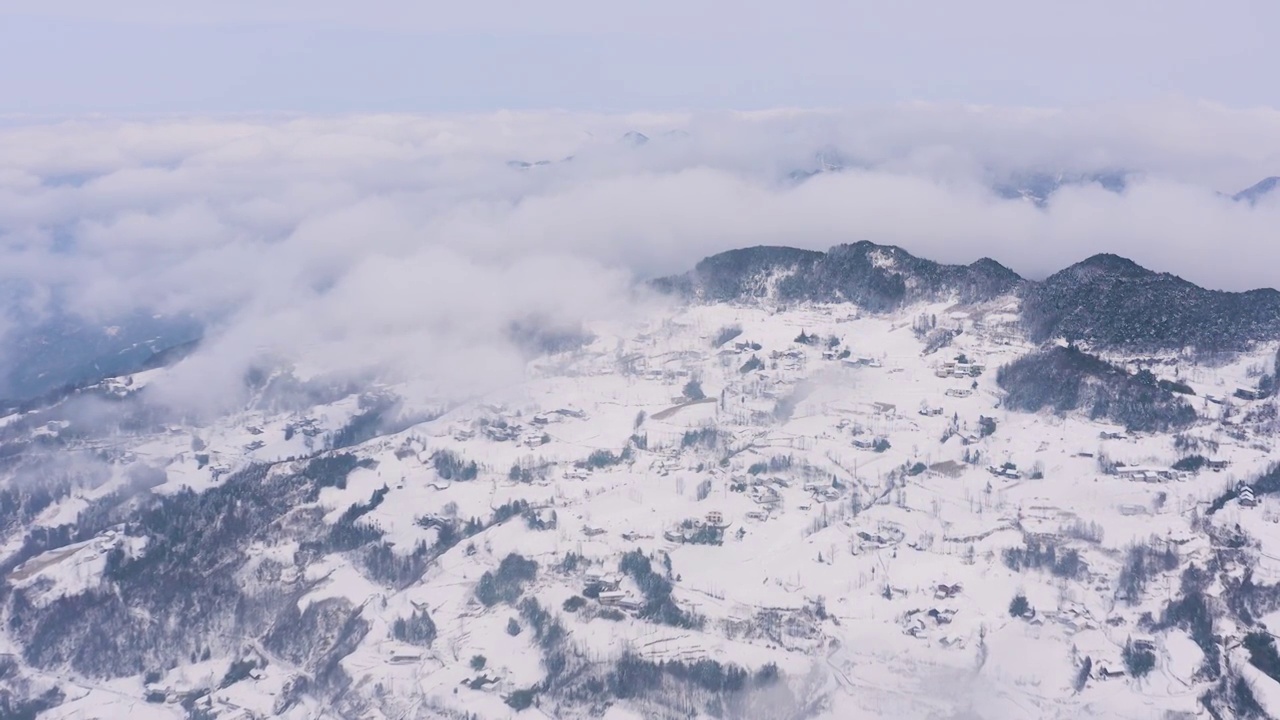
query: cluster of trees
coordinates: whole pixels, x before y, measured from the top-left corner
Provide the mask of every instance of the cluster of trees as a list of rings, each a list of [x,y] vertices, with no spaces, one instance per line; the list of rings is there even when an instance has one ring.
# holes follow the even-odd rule
[[[1021,571],[1025,569],[1040,569],[1047,570],[1058,577],[1077,579],[1085,574],[1087,567],[1075,549],[1059,550],[1052,540],[1028,537],[1024,541],[1024,547],[1005,548],[1002,554],[1002,558],[1006,566],[1015,571]]]
[[[1011,600],[1008,611],[1010,616],[1019,618],[1031,616],[1034,612],[1025,595],[1019,593]]]
[[[538,603],[535,598],[529,597],[522,600],[518,607],[519,612],[533,632],[536,640],[543,653],[543,663],[547,673],[542,682],[527,688],[515,690],[504,698],[507,705],[518,711],[532,706],[540,694],[548,691],[560,682],[568,667],[571,655],[564,646],[567,634],[562,624]],[[508,633],[514,635],[520,632],[519,624],[513,618],[508,621]]]
[[[1097,544],[1103,540],[1105,533],[1102,525],[1094,521],[1088,521],[1078,518],[1063,529],[1063,533],[1072,538]]]
[[[712,348],[718,348],[742,335],[744,329],[739,325],[732,325],[721,328],[711,342]]]
[[[1122,660],[1128,673],[1131,677],[1140,678],[1145,676],[1154,668],[1156,659],[1154,652],[1145,645],[1135,645],[1130,637],[1122,650]]]
[[[678,607],[671,596],[673,589],[669,580],[653,569],[650,559],[639,550],[633,550],[624,554],[620,561],[619,570],[633,579],[644,595],[645,602],[640,612],[640,616],[660,623],[683,628],[700,628],[705,623],[703,618]]]
[[[696,687],[711,693],[735,693],[751,687],[766,687],[778,681],[779,671],[775,665],[769,664],[753,674],[741,667],[731,664],[726,665],[712,659],[703,659],[691,662],[675,661],[649,661],[631,654],[625,654],[615,664],[606,681],[609,690],[616,698],[623,699],[640,697],[661,687],[664,680],[668,678],[674,681]]]
[[[437,636],[437,628],[428,611],[424,608],[413,612],[408,618],[398,618],[392,623],[391,633],[392,637],[400,641],[419,646],[430,646]]]
[[[713,485],[712,481],[709,477],[699,483],[696,490],[696,497],[698,501],[705,500],[711,493]]]
[[[1173,463],[1172,469],[1185,472],[1197,472],[1207,464],[1208,460],[1202,455],[1194,454],[1182,457]]]
[[[246,562],[244,547],[254,539],[267,539],[278,531],[278,520],[293,508],[315,501],[319,489],[315,481],[301,475],[271,474],[267,465],[256,465],[228,477],[222,484],[201,493],[186,490],[163,496],[148,496],[144,503],[123,506],[120,497],[110,506],[98,506],[83,515],[76,531],[92,537],[106,528],[128,519],[128,533],[148,537],[147,552],[136,558],[114,553],[103,576],[103,587],[36,606],[15,592],[11,602],[9,631],[22,643],[27,661],[38,667],[67,666],[87,675],[111,677],[139,673],[149,668],[168,667],[213,650],[235,652],[242,637],[256,636],[277,625],[288,626],[293,620],[289,608],[297,605],[284,588],[274,584],[250,594],[237,575]]]
[[[453,481],[467,481],[474,480],[478,475],[478,465],[473,461],[468,461],[452,451],[446,449],[437,451],[432,456],[432,463],[435,470],[442,479]]]
[[[1276,463],[1264,473],[1255,479],[1250,485],[1254,492],[1256,497],[1280,492],[1280,463]],[[1228,502],[1237,498],[1241,487],[1237,485],[1231,485],[1220,495],[1213,500],[1206,510],[1206,514],[1212,514],[1223,508]]]
[[[1210,580],[1208,573],[1193,564],[1183,571],[1180,584],[1180,597],[1169,602],[1163,612],[1159,628],[1178,627],[1188,632],[1192,639],[1200,648],[1204,655],[1203,673],[1213,678],[1221,675],[1221,660],[1218,639],[1214,631],[1214,616],[1204,592]]]
[[[1244,639],[1243,644],[1250,656],[1250,663],[1275,681],[1280,682],[1280,654],[1276,650],[1274,638],[1268,633],[1255,631],[1248,634]]]
[[[1161,379],[1156,382],[1159,388],[1172,393],[1194,396],[1196,395],[1194,389],[1184,382],[1172,380]]]
[[[752,464],[747,470],[748,474],[757,475],[767,472],[776,473],[788,470],[793,466],[793,458],[789,455],[779,455],[771,458],[767,461],[759,461]]]
[[[234,684],[250,677],[253,670],[267,665],[267,659],[259,657],[250,657],[234,660],[230,665],[219,684],[219,689],[224,689]]]
[[[936,314],[922,313],[914,318],[912,324],[912,331],[917,339],[922,339],[930,333],[937,325],[937,321]]]
[[[401,408],[401,401],[393,395],[381,394],[366,394],[359,398],[360,411],[343,426],[331,435],[329,445],[331,449],[340,449],[360,444],[384,433],[395,415]]]
[[[806,345],[817,345],[820,339],[818,335],[814,334],[808,334],[803,330],[794,340],[795,343]]]
[[[587,458],[579,463],[579,466],[591,469],[600,469],[617,465],[630,460],[632,453],[630,446],[624,448],[621,452],[616,454],[608,450],[602,449],[596,450],[589,454]]]
[[[366,549],[360,557],[360,564],[369,578],[384,585],[396,588],[406,588],[422,577],[432,560],[439,555],[433,553],[425,541],[419,541],[410,554],[402,555],[395,552],[391,545],[383,541],[378,541]]]
[[[16,720],[34,720],[43,713],[60,705],[65,701],[65,693],[58,687],[53,687],[34,697],[25,698],[11,692],[7,689],[0,690],[0,717],[9,718]],[[3,673],[0,677],[6,677]]]
[[[361,459],[350,453],[336,453],[312,459],[302,471],[303,476],[311,480],[318,487],[335,487],[341,489],[345,489],[347,485],[347,479],[351,472],[358,468],[371,468],[376,467],[376,462],[370,459]]]
[[[1013,410],[1035,412],[1046,408],[1058,413],[1081,410],[1093,419],[1104,419],[1122,424],[1130,430],[1164,432],[1192,424],[1197,418],[1195,411],[1182,397],[1161,388],[1150,375],[1131,375],[1123,369],[1071,346],[1065,347],[1056,346],[1027,354],[1000,368],[997,374],[997,383],[1006,391],[1005,406]]]
[[[389,490],[385,485],[372,493],[369,501],[365,503],[352,503],[329,529],[328,537],[322,548],[324,552],[341,552],[348,551],[378,540],[382,535],[381,530],[374,526],[358,521],[365,515],[380,506]]]
[[[979,436],[982,438],[989,437],[995,433],[997,426],[996,418],[985,416],[980,416],[978,421],[979,431]]]
[[[681,443],[682,448],[700,447],[714,448],[720,443],[722,436],[720,431],[716,428],[711,426],[707,426],[693,430],[686,431],[682,436]]]
[[[929,355],[945,347],[949,346],[952,342],[961,332],[957,329],[938,328],[931,331],[923,340],[924,347],[921,354]]]
[[[1147,581],[1157,572],[1169,572],[1177,569],[1179,562],[1178,556],[1172,545],[1168,544],[1161,550],[1147,544],[1134,544],[1127,549],[1125,562],[1117,580],[1117,596],[1123,598],[1132,606],[1141,602]]]
[[[486,571],[481,577],[475,589],[476,598],[483,604],[490,607],[500,602],[515,603],[523,592],[525,585],[536,578],[538,567],[536,561],[530,560],[516,553],[510,553],[500,563],[496,572]]]

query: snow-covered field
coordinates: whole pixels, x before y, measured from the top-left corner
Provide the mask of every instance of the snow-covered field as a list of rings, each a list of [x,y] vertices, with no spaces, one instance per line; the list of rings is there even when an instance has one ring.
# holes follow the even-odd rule
[[[720,304],[685,307],[639,326],[598,326],[588,346],[531,361],[525,383],[430,412],[432,418],[346,449],[367,462],[316,499],[326,524],[386,489],[359,522],[374,525],[400,556],[440,540],[440,522],[490,519],[497,508],[521,500],[531,507],[453,544],[407,587],[388,587],[340,552],[311,559],[289,538],[251,544],[243,582],[306,588],[298,609],[332,598],[347,598],[370,628],[340,663],[367,717],[651,717],[663,711],[705,716],[709,703],[638,696],[587,709],[542,686],[533,707],[518,712],[506,701],[513,692],[538,686],[548,674],[545,655],[516,602],[479,603],[476,584],[512,553],[537,563],[536,576],[522,589],[564,625],[563,647],[603,674],[624,654],[654,661],[711,659],[755,673],[776,665],[785,694],[757,690],[751,705],[724,712],[747,717],[896,718],[1166,718],[1203,714],[1199,699],[1214,683],[1202,672],[1203,652],[1186,630],[1158,623],[1191,563],[1204,567],[1216,556],[1212,528],[1238,528],[1255,544],[1253,581],[1280,581],[1280,502],[1265,495],[1254,508],[1232,501],[1209,518],[1211,500],[1268,470],[1274,442],[1232,422],[1250,402],[1230,397],[1276,354],[1270,347],[1215,368],[1173,355],[1151,371],[1190,384],[1201,419],[1184,433],[1207,444],[1222,470],[1170,471],[1181,455],[1171,434],[1136,434],[1077,415],[1025,414],[1004,409],[997,368],[1032,349],[1017,333],[1015,304],[979,307],[917,306],[896,315],[861,316],[849,306],[778,309]],[[214,425],[110,441],[113,477],[47,507],[32,526],[70,523],[87,503],[127,484],[131,465],[144,460],[164,470],[153,494],[208,490],[253,462],[299,467],[360,410],[355,396],[295,413],[247,412]],[[283,709],[278,699],[302,669],[250,638],[243,639],[258,666],[236,682],[222,680],[235,657],[215,655],[143,676],[95,680],[69,668],[23,667],[33,684],[62,686],[66,700],[42,717],[312,717],[339,716],[344,712],[307,692]],[[149,544],[122,530],[46,552],[23,562],[4,580],[39,604],[97,587],[112,549],[143,557]],[[644,613],[645,589],[618,562],[637,549],[671,582],[673,603],[701,623],[681,628]],[[1046,539],[1081,562],[1073,572],[1010,566],[1005,551]],[[1149,571],[1140,597],[1125,597],[1118,579],[1135,545],[1174,559]],[[425,609],[437,628],[429,646],[394,639],[393,624]],[[960,332],[951,344],[927,355],[911,325],[921,316]],[[1133,640],[1151,642],[1155,668],[1140,679],[1125,674],[1124,647]],[[1280,684],[1250,666],[1245,676],[1264,707],[1277,708]],[[474,473],[442,471],[441,456],[476,464]],[[264,582],[256,566],[285,567],[282,577]],[[1225,617],[1215,631],[1225,638],[1244,632]],[[19,533],[3,538],[6,556],[23,544]],[[0,651],[22,655],[16,640],[5,636]],[[1011,614],[1014,596],[1026,597],[1027,612]],[[1237,651],[1224,659],[1232,667],[1249,664]],[[197,698],[183,708],[181,694],[202,689]],[[1102,457],[1119,464],[1119,472],[1103,472]]]

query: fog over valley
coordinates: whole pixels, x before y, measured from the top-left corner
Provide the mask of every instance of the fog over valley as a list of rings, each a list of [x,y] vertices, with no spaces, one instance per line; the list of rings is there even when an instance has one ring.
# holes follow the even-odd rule
[[[1152,50],[1192,37],[1218,67],[1261,41],[1198,27],[1186,2],[1169,3],[1155,39],[1056,66],[1044,89],[1090,101],[1045,103],[1010,90],[1048,61],[1038,55],[960,103],[934,85],[988,61],[976,55],[926,76],[905,61],[863,89],[889,88],[895,74],[919,78],[917,101],[889,93],[844,109],[795,109],[782,94],[726,111],[699,84],[706,74],[724,77],[726,99],[748,92],[728,64],[787,12],[755,2],[731,43],[719,15],[696,3],[672,26],[634,7],[613,14],[577,2],[432,13],[390,0],[363,11],[317,2],[303,43],[282,29],[242,90],[216,111],[180,111],[227,47],[231,35],[252,56],[263,32],[303,11],[300,3],[230,3],[194,15],[136,0],[111,12],[72,0],[0,10],[0,37],[31,44],[66,23],[122,46],[67,86],[0,80],[32,107],[0,117],[0,718],[184,720],[506,719],[928,720],[1280,718],[1280,466],[1276,462],[1280,420],[1280,110],[1134,93]],[[272,85],[292,102],[313,86],[286,82],[294,66],[331,45],[383,37],[392,55],[408,40],[445,36],[460,49],[433,98],[470,93],[428,111],[360,100],[353,76],[378,93],[391,81],[353,60],[318,103],[287,112],[236,112]],[[829,8],[831,17],[799,23],[815,35],[752,54],[762,88],[795,76],[797,98],[842,72],[843,46],[818,43],[842,21],[874,51],[882,35],[851,9]],[[633,44],[674,43],[632,99],[704,97],[639,111],[592,94],[596,78],[551,72],[613,39],[598,55],[600,78]],[[159,66],[104,87],[126,110],[66,115],[60,108],[100,96],[78,86],[188,41],[196,50],[171,55],[182,89],[167,106]],[[483,48],[518,48],[528,67],[489,58],[541,99],[576,88],[563,103],[482,102]],[[1124,7],[1106,28],[1063,17],[1014,43],[1064,49],[1068,30],[1099,40],[1148,30]],[[921,16],[910,42],[923,47],[949,23],[993,39],[1006,27],[947,10]],[[789,48],[826,59],[808,74],[766,59]],[[683,78],[659,78],[701,39],[711,47]],[[1104,61],[1127,60],[1105,84],[1072,80]],[[1222,89],[1249,99],[1250,65]],[[1002,0],[983,0],[987,13],[1028,15]],[[878,17],[903,28],[913,13],[893,6]],[[138,102],[124,82],[152,83]]]

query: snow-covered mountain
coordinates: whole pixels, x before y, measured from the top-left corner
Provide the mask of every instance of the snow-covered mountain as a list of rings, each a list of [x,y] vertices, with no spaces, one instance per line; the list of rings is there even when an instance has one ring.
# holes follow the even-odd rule
[[[1006,199],[1025,199],[1041,207],[1045,206],[1052,195],[1063,187],[1096,185],[1110,192],[1117,193],[1124,192],[1130,181],[1130,172],[1115,170],[1105,170],[1089,173],[1052,173],[1036,171],[1016,173],[995,183],[993,189],[997,195]]]
[[[650,718],[1144,718],[1276,716],[1280,711],[1280,661],[1268,630],[1280,621],[1280,472],[1275,471],[1277,326],[1269,295],[1215,293],[1109,255],[1092,258],[1036,283],[990,260],[954,267],[914,257],[899,248],[859,243],[821,252],[756,247],[707,258],[688,274],[655,283],[680,298],[648,318],[596,323],[562,342],[536,342],[522,382],[467,399],[425,397],[405,385],[268,367],[247,377],[253,401],[217,419],[196,419],[151,401],[150,390],[200,356],[174,352],[158,367],[104,378],[0,418],[0,716],[176,718]]]
[[[1239,293],[1207,290],[1171,274],[1153,272],[1127,259],[1108,254],[1092,256],[1038,282],[1025,279],[993,260],[985,258],[966,266],[947,265],[916,257],[902,249],[864,241],[823,252],[764,247],[734,250],[704,259],[689,274],[656,280],[657,288],[703,301],[738,301],[764,298],[776,302],[854,303],[870,312],[888,312],[911,304],[951,298],[966,306],[1010,294],[1019,298],[1021,325],[1035,343],[1061,336],[1107,349],[1133,351],[1175,351],[1185,348],[1241,350],[1260,342],[1280,341],[1280,291],[1262,289]]]
[[[1232,196],[1233,199],[1239,202],[1246,202],[1251,205],[1268,196],[1278,187],[1280,187],[1280,176],[1272,176],[1264,179]]]

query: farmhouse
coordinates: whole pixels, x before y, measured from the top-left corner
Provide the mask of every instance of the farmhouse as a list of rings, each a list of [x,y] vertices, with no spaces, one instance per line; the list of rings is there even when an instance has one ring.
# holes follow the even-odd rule
[[[1139,466],[1116,467],[1116,474],[1120,477],[1133,480],[1137,480],[1149,482],[1157,482],[1174,478],[1174,471],[1169,469],[1151,468]]]
[[[615,606],[620,604],[627,599],[627,595],[624,591],[618,590],[608,590],[599,592],[598,599],[600,604],[608,606]]]
[[[1245,388],[1237,388],[1234,393],[1234,396],[1240,399],[1251,401],[1264,399],[1269,396],[1261,390]]]
[[[1246,507],[1252,507],[1257,505],[1257,500],[1254,489],[1246,484],[1239,491],[1238,497],[1240,505]]]

